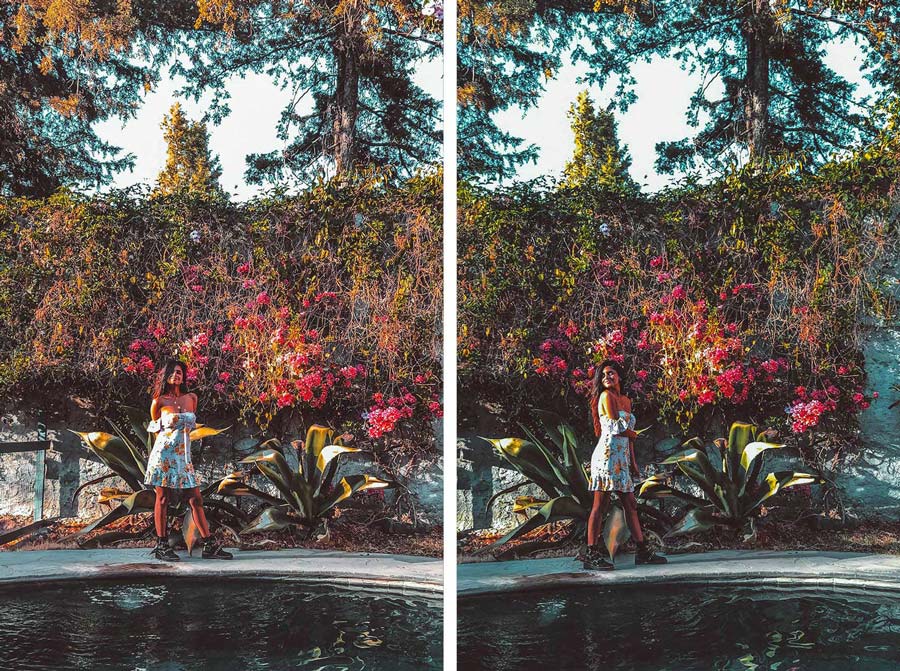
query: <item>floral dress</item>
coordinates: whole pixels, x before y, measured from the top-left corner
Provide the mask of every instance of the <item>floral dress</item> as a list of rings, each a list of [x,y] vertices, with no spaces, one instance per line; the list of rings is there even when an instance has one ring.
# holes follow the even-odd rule
[[[196,415],[190,411],[180,413],[164,413],[160,419],[152,421],[147,427],[149,432],[157,432],[155,443],[148,460],[145,481],[146,485],[183,489],[197,487],[197,482],[191,460],[189,431],[196,426]]]
[[[601,434],[592,455],[590,473],[590,490],[628,492],[634,492],[634,486],[630,473],[629,438],[617,435],[628,429],[634,430],[636,416],[621,409],[617,420],[605,416],[601,408],[600,414]]]

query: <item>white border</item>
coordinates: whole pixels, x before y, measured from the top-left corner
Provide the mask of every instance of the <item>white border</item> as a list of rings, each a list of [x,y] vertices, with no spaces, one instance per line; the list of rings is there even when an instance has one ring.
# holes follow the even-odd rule
[[[457,363],[456,356],[457,336],[456,290],[457,270],[456,210],[457,202],[457,116],[456,111],[457,61],[456,36],[457,14],[456,0],[449,0],[444,6],[443,150],[444,160],[443,211],[443,375],[444,401],[443,441],[444,487],[443,514],[444,619],[443,646],[444,671],[456,671],[457,620],[456,595],[456,473]]]

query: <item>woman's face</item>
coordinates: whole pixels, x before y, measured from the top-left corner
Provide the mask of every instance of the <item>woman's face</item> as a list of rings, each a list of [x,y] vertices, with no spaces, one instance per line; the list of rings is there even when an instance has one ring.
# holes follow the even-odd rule
[[[618,387],[619,383],[619,377],[617,372],[612,366],[606,366],[601,372],[601,380],[604,388],[609,388]]]
[[[178,385],[180,386],[183,382],[183,371],[181,366],[176,366],[166,382],[172,385]]]

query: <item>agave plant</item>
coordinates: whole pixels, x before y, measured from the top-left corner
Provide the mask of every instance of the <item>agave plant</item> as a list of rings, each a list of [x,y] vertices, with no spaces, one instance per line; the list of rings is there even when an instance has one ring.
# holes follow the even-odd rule
[[[73,501],[84,487],[118,476],[126,483],[128,490],[115,487],[103,487],[98,502],[105,503],[120,501],[119,505],[68,538],[78,539],[125,516],[154,510],[155,491],[144,483],[148,456],[152,448],[153,436],[146,430],[151,418],[139,409],[125,406],[123,410],[128,420],[132,431],[131,435],[122,430],[114,421],[108,420],[114,433],[98,431],[84,433],[73,431],[94,454],[109,468],[110,472],[83,484],[73,493]],[[235,520],[243,520],[247,518],[240,510],[224,501],[204,501],[211,522],[227,522],[236,526]],[[170,506],[170,516],[183,516],[182,532],[189,550],[193,548],[199,538],[199,533],[193,521],[190,507],[179,501]],[[191,441],[199,441],[227,430],[198,425],[190,434]],[[200,492],[206,498],[217,489],[220,481],[216,481]]]
[[[331,513],[336,505],[360,491],[392,487],[394,483],[367,475],[347,475],[333,486],[340,455],[361,451],[360,449],[344,445],[341,437],[336,437],[330,428],[314,425],[308,429],[305,441],[291,443],[297,457],[298,469],[291,469],[284,454],[285,446],[276,439],[271,439],[259,446],[263,448],[239,462],[253,465],[275,486],[279,496],[272,495],[248,485],[248,472],[237,472],[223,479],[218,487],[218,492],[225,496],[252,496],[270,504],[239,533],[244,534],[285,529],[290,526],[303,526],[312,534],[321,520]]]
[[[769,472],[762,477],[763,453],[769,450],[782,448],[783,444],[768,442],[774,432],[761,430],[752,424],[736,422],[731,425],[728,440],[721,438],[714,441],[718,454],[709,455],[703,442],[695,437],[682,445],[686,449],[665,459],[662,464],[675,464],[679,473],[689,479],[704,496],[697,496],[669,485],[672,473],[659,473],[647,479],[640,488],[640,496],[646,499],[675,499],[687,505],[689,510],[668,533],[674,535],[704,531],[718,526],[729,528],[737,532],[749,525],[752,533],[755,528],[755,516],[763,502],[784,489],[805,484],[820,484],[825,481],[815,475],[790,471]]]
[[[496,541],[490,547],[499,547],[552,522],[571,520],[577,521],[562,543],[583,535],[593,500],[593,494],[589,489],[589,477],[579,458],[578,440],[572,427],[552,413],[539,411],[536,414],[552,443],[552,447],[545,444],[527,427],[520,425],[527,438],[486,439],[501,457],[527,479],[496,494],[488,501],[488,508],[501,496],[533,482],[545,493],[545,497],[517,497],[514,512],[535,511],[531,517]],[[610,508],[603,530],[604,540],[611,557],[628,538],[629,534],[621,506],[616,502]],[[665,526],[668,520],[665,515],[647,505],[640,505],[640,512],[653,517],[651,526]],[[584,453],[589,455],[589,449],[585,446]]]

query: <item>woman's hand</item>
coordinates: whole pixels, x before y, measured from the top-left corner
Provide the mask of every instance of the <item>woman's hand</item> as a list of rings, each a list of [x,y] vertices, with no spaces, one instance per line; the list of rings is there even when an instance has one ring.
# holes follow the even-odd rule
[[[635,462],[630,463],[630,473],[633,479],[638,479],[642,476],[639,468]]]

